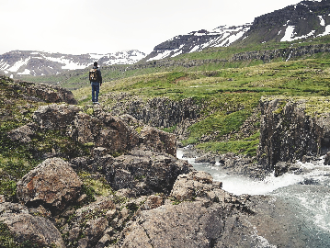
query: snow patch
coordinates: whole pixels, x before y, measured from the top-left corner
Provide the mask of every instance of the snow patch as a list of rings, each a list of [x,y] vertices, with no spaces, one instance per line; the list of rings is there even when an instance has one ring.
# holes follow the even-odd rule
[[[24,72],[18,73],[16,74],[23,75],[30,75],[30,70],[26,69],[25,68]]]
[[[327,25],[325,28],[325,32],[322,34],[318,35],[318,37],[328,35],[330,35],[330,25]]]
[[[286,41],[292,41],[300,39],[307,38],[314,35],[315,34],[315,30],[312,30],[309,34],[298,37],[294,37],[296,34],[296,32],[294,32],[295,26],[291,25],[289,25],[286,30],[285,33],[284,37],[281,40],[281,42]]]
[[[18,61],[11,67],[8,69],[8,71],[13,72],[15,72],[19,70],[21,66],[27,65],[27,64],[30,59],[30,57],[26,58],[24,61],[22,57],[19,61]]]
[[[320,24],[321,26],[325,26],[325,21],[322,16],[318,16],[318,17],[320,20]]]

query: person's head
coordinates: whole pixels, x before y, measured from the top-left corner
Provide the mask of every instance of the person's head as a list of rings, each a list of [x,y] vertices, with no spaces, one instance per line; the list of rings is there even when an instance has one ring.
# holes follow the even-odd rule
[[[94,66],[96,66],[97,68],[98,64],[97,62],[96,62],[94,62]]]

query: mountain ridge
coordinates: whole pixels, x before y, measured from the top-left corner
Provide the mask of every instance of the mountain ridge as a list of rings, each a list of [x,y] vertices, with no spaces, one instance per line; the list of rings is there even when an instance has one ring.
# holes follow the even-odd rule
[[[14,50],[0,55],[0,71],[7,75],[12,75],[16,77],[23,75],[41,76],[46,75],[57,75],[70,70],[84,69],[92,65],[96,61],[101,65],[124,64],[131,64],[135,63],[145,56],[145,53],[135,50],[130,50],[104,54],[90,53],[78,55],[74,55],[59,53],[53,53],[38,51],[30,51]]]
[[[305,1],[256,17],[253,23],[234,26],[221,25],[210,31],[204,29],[192,31],[186,34],[173,37],[155,46],[152,52],[148,54],[135,50],[130,50],[121,52],[102,54],[90,53],[79,55],[74,55],[33,51],[24,51],[16,50],[0,55],[0,71],[6,75],[17,78],[22,78],[26,76],[43,76],[63,74],[72,70],[85,69],[97,61],[101,67],[107,67],[125,64],[136,67],[133,65],[148,64],[166,59],[170,59],[183,54],[202,51],[209,48],[214,48],[234,46],[245,46],[253,44],[260,44],[270,42],[297,42],[330,34],[330,0],[323,0],[321,1]]]

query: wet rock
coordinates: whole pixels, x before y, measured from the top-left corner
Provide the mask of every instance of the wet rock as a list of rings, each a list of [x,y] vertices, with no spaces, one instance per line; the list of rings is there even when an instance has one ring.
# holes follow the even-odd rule
[[[26,204],[42,204],[56,211],[63,210],[68,204],[76,201],[79,196],[82,183],[74,170],[69,166],[68,162],[58,158],[53,158],[46,160],[23,177],[17,184],[17,195],[18,199]]]
[[[295,165],[297,164],[282,162],[278,162],[275,166],[275,177],[281,176],[282,175],[290,171],[295,171],[299,169],[299,166]]]
[[[330,113],[325,112],[318,115],[306,114],[307,105],[316,104],[303,99],[299,100],[289,99],[265,99],[260,100],[261,117],[260,138],[260,143],[257,154],[259,162],[265,170],[272,171],[277,162],[294,162],[303,158],[303,156],[309,156],[316,157],[323,154],[329,150],[330,128]],[[327,104],[323,102],[321,104]]]
[[[325,157],[324,160],[324,164],[326,165],[330,165],[330,152],[328,152]]]

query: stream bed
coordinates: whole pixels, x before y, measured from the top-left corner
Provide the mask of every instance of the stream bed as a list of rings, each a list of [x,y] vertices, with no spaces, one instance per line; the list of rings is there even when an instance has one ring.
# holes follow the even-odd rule
[[[210,173],[215,181],[221,181],[223,184],[223,189],[235,195],[240,195],[244,194],[253,195],[269,195],[283,200],[289,205],[297,220],[302,223],[299,227],[299,236],[304,237],[306,247],[316,248],[317,247],[330,247],[330,166],[326,166],[322,160],[315,164],[309,163],[302,163],[297,160],[297,164],[300,169],[295,172],[289,173],[276,177],[272,174],[268,175],[264,180],[260,181],[242,176],[229,174],[220,164],[200,163],[195,163],[195,158],[183,158],[184,149],[178,149],[177,154],[177,158],[187,160],[197,170],[204,171]]]

